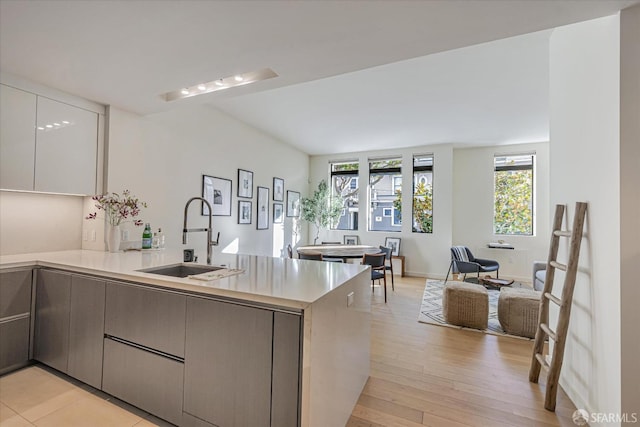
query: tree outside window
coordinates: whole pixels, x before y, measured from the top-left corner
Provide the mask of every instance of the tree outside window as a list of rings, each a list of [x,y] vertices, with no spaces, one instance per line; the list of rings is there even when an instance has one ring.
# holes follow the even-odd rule
[[[370,194],[369,231],[393,231],[397,232],[401,231],[401,210],[398,209],[395,202],[396,198],[401,194],[402,181],[401,168],[402,159],[396,158],[391,158],[387,159],[377,159],[369,161],[369,172],[370,180],[369,184]],[[391,215],[385,215],[389,210],[391,208]]]
[[[419,233],[433,233],[433,155],[415,155],[413,161],[413,198],[412,202],[413,206],[412,231]]]
[[[359,208],[358,201],[359,183],[358,170],[359,166],[358,161],[341,162],[331,163],[331,179],[332,195],[341,197],[343,201],[343,206],[342,215],[332,225],[332,229],[345,230],[358,230],[358,224]]]
[[[524,155],[494,156],[494,234],[499,235],[533,235],[533,218],[534,214],[533,191],[534,161],[535,155],[528,154]]]

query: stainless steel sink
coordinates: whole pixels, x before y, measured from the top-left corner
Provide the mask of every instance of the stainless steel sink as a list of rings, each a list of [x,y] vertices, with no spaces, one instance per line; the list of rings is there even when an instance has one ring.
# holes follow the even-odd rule
[[[192,275],[196,275],[224,269],[224,267],[193,264],[175,264],[173,265],[162,266],[139,270],[137,271],[148,273],[183,278]]]

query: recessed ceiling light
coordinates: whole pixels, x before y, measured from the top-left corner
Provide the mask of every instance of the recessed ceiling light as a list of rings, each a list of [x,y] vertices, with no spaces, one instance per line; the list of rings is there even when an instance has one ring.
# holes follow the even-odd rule
[[[45,128],[40,126],[36,128],[39,130],[44,130]]]
[[[55,126],[61,126],[60,123],[55,122],[54,125]]]
[[[166,101],[171,101],[199,95],[229,88],[248,84],[276,77],[278,76],[274,71],[269,68],[265,68],[260,70],[238,74],[231,76],[217,79],[206,83],[202,83],[166,93],[162,95]]]
[[[65,120],[61,122],[64,124],[70,124],[70,122]]]
[[[47,123],[46,128],[53,128],[53,125],[49,124],[48,125]]]

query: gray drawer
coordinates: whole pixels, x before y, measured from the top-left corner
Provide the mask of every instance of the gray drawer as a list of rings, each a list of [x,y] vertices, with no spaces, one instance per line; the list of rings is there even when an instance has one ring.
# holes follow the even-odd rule
[[[184,363],[180,362],[106,338],[104,342],[103,391],[177,425],[181,425],[182,413]]]
[[[26,317],[1,323],[0,324],[0,375],[27,365],[29,360],[29,343],[30,321],[30,317]]]
[[[105,334],[120,338],[173,355],[184,358],[186,311],[186,296],[146,288],[107,282],[105,321]]]
[[[25,270],[0,273],[0,319],[25,313],[30,312],[31,308],[31,296],[32,270]]]

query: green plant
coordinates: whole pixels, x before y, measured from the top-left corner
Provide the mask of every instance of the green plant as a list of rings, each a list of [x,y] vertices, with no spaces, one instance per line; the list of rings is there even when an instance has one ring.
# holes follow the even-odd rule
[[[334,222],[338,220],[342,213],[343,207],[343,201],[341,197],[331,195],[331,191],[325,180],[321,180],[317,189],[310,198],[301,198],[301,215],[302,219],[311,223],[316,226],[316,233],[314,239],[314,244],[316,244],[319,234],[321,228],[329,228]]]
[[[431,184],[426,184],[420,181],[416,186],[413,198],[413,232],[432,233],[433,231],[433,189]],[[393,203],[398,215],[401,215],[402,209],[402,192],[398,190],[396,193],[396,198]]]

